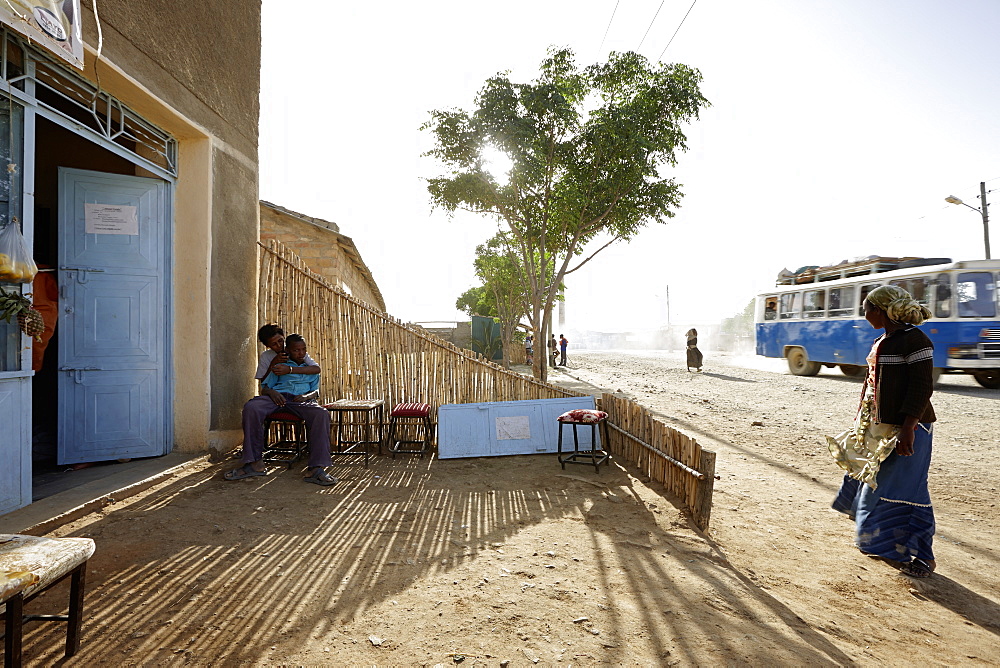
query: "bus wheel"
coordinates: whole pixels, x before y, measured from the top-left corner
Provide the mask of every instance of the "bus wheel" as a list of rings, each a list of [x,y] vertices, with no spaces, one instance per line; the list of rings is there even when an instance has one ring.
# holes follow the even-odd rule
[[[861,365],[842,364],[838,366],[842,372],[847,376],[852,377],[863,377],[867,372],[869,367]]]
[[[787,358],[789,369],[793,375],[802,376],[816,376],[821,367],[820,363],[808,360],[805,351],[801,348],[797,347],[791,349],[788,353]]]
[[[987,370],[983,371],[978,371],[973,373],[975,380],[982,386],[988,389],[1000,389],[1000,370]]]

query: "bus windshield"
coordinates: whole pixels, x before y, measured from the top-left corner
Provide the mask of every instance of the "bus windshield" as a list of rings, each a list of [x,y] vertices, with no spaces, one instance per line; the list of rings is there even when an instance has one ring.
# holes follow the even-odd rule
[[[996,313],[995,288],[993,278],[990,272],[968,272],[958,274],[957,281],[958,313],[960,317],[995,317]]]

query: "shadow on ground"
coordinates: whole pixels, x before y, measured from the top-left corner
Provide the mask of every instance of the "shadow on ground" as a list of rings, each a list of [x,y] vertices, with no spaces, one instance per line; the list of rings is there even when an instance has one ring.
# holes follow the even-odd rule
[[[416,625],[414,633],[428,640],[437,620],[462,615],[450,592],[434,591],[405,611],[386,605],[393,599],[447,584],[469,564],[495,557],[497,551],[531,551],[524,541],[551,528],[560,539],[575,541],[576,561],[562,554],[538,574],[583,579],[577,585],[587,593],[538,586],[511,596],[509,579],[457,585],[466,599],[479,599],[498,614],[568,617],[596,600],[605,601],[591,616],[601,616],[602,635],[581,638],[593,660],[615,663],[669,656],[693,663],[712,657],[729,662],[850,664],[853,660],[784,605],[731,566],[668,502],[614,464],[599,476],[561,475],[552,457],[543,455],[482,460],[375,459],[371,469],[352,469],[336,487],[320,488],[300,482],[295,471],[273,471],[270,476],[229,483],[219,480],[222,465],[187,474],[118,509],[87,518],[66,535],[93,536],[98,546],[89,571],[84,642],[76,661],[82,665],[183,663],[229,665],[308,655],[311,639],[329,643],[344,627],[376,607],[385,606],[389,628]],[[30,626],[25,639],[26,663],[50,665],[61,659],[62,629]],[[503,649],[522,646],[523,619],[500,630],[474,626],[465,642],[491,642]],[[57,612],[66,594],[59,589],[35,602],[32,612]],[[381,653],[381,662],[415,661],[413,654]],[[355,646],[359,661],[369,646]],[[531,573],[514,572],[517,579],[535,577]]]

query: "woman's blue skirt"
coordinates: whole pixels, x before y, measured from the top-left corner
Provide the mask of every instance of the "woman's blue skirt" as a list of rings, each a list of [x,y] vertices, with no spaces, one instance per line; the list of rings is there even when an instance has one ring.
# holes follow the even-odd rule
[[[914,454],[903,458],[894,452],[882,462],[876,478],[877,489],[873,490],[868,486],[845,475],[843,484],[831,507],[854,518],[856,523],[856,545],[864,553],[904,562],[917,558],[924,560],[934,560],[932,545],[935,523],[928,487],[928,474],[932,453],[933,425],[929,423],[917,426],[914,442]]]

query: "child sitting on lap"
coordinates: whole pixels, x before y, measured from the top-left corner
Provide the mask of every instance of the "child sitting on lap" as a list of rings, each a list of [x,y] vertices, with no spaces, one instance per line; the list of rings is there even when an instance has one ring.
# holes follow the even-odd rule
[[[313,366],[317,371],[308,372],[306,342],[300,335],[292,334],[287,337],[287,362],[271,364],[262,381],[261,394],[247,402],[243,408],[242,417],[244,436],[242,466],[226,473],[225,480],[237,480],[250,477],[266,475],[263,459],[263,450],[266,438],[263,426],[265,419],[279,408],[305,420],[308,435],[309,453],[308,474],[304,481],[324,486],[336,484],[337,480],[324,469],[332,464],[330,453],[330,413],[315,402],[318,395],[319,379],[318,366]],[[287,365],[290,370],[282,374],[277,373],[279,365]]]
[[[291,366],[287,364],[288,356],[286,349],[285,335],[283,329],[276,324],[266,324],[258,330],[257,338],[267,349],[261,352],[255,377],[259,381],[263,381],[269,374],[282,375],[290,373],[309,374],[320,374],[320,366],[307,354],[304,360],[304,365],[297,367],[293,371]]]

